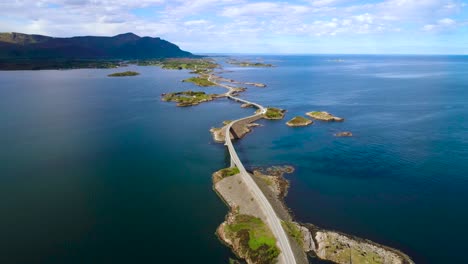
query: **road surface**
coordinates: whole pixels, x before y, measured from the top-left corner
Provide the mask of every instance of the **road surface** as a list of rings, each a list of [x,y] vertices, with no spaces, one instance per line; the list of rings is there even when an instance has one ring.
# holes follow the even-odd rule
[[[225,144],[228,148],[231,158],[231,164],[234,163],[239,170],[242,178],[255,199],[259,204],[266,218],[266,223],[269,227],[277,240],[277,244],[282,253],[279,256],[279,263],[290,264],[295,264],[296,261],[287,236],[281,224],[281,221],[276,214],[273,208],[261,190],[244,167],[236,152],[231,140],[230,134],[231,128],[235,123],[252,117],[256,117],[265,114],[267,109],[261,105],[231,95],[234,91],[234,87],[226,85],[213,81],[213,76],[211,73],[207,79],[219,86],[226,88],[228,91],[225,95],[230,99],[244,103],[253,105],[259,109],[259,113],[250,116],[235,120],[228,124],[225,135]]]

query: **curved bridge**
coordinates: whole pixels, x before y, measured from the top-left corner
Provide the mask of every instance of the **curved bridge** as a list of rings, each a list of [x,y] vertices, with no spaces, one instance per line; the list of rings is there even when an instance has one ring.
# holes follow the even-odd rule
[[[210,75],[208,80],[219,86],[226,88],[229,90],[225,95],[230,99],[240,102],[253,105],[259,109],[260,111],[256,114],[239,119],[233,121],[227,125],[225,136],[225,145],[227,146],[231,159],[231,166],[235,166],[239,169],[241,177],[256,200],[259,204],[266,218],[266,223],[269,227],[277,240],[277,244],[282,253],[279,256],[279,263],[286,264],[295,264],[296,261],[287,236],[281,224],[281,221],[276,214],[273,208],[263,193],[247,171],[239,158],[231,140],[230,134],[232,126],[236,123],[254,117],[259,117],[265,113],[267,109],[261,105],[231,95],[234,88],[230,86],[218,83],[212,80],[213,75]]]

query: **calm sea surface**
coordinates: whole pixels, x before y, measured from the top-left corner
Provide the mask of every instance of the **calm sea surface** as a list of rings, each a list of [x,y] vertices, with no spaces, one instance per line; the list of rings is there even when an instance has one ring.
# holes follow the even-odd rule
[[[187,71],[168,71],[153,67],[131,66],[127,69],[141,72],[140,76],[125,78],[107,78],[113,70],[21,71],[0,73],[0,263],[226,263],[231,253],[215,236],[215,228],[223,221],[227,208],[212,190],[210,173],[227,165],[227,154],[222,144],[213,143],[208,130],[226,120],[249,115],[253,109],[243,109],[236,103],[224,99],[184,109],[159,100],[161,93],[188,89],[222,93],[222,88],[201,88],[179,81],[190,76]],[[288,164],[297,168],[296,173],[287,176],[292,185],[286,200],[298,220],[364,237],[403,250],[419,263],[468,263],[465,251],[468,217],[468,57],[378,56],[252,56],[247,59],[260,59],[279,67],[248,69],[225,65],[229,72],[222,75],[241,81],[264,82],[268,88],[251,88],[240,96],[267,106],[277,106],[288,110],[286,119],[315,110],[324,110],[346,119],[343,123],[316,123],[308,127],[290,128],[281,121],[260,121],[263,125],[237,143],[239,154],[248,167]],[[333,133],[350,130],[355,136],[351,138],[335,138]]]

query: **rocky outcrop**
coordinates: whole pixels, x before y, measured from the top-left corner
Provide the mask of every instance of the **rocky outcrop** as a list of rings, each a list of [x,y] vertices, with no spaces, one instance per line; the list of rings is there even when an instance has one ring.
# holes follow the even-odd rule
[[[345,132],[340,132],[335,134],[336,137],[352,137],[353,135],[352,133],[348,131],[343,131]]]
[[[261,83],[250,82],[246,82],[243,84],[250,85],[261,88],[264,88],[268,85]]]
[[[307,126],[313,123],[313,121],[306,118],[299,116],[297,116],[295,117],[286,123],[286,125],[291,126],[289,127],[294,127]]]
[[[316,112],[311,112],[305,113],[309,116],[313,118],[318,120],[330,122],[331,121],[341,122],[344,121],[344,118],[337,117],[327,112],[323,111],[314,111]]]
[[[304,231],[309,233],[309,235],[305,234],[304,237],[310,236],[313,240],[308,250],[309,254],[313,254],[321,259],[330,261],[334,263],[342,264],[355,263],[363,263],[378,264],[382,263],[397,264],[414,264],[410,257],[403,253],[395,249],[381,245],[371,241],[356,237],[344,234],[339,232],[322,229],[311,224],[301,224]]]

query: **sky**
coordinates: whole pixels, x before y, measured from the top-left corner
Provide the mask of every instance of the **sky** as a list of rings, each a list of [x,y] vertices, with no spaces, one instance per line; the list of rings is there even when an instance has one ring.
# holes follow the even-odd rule
[[[130,32],[143,36],[160,37],[179,45],[182,49],[197,53],[310,54],[468,54],[468,0],[296,0],[292,1],[206,0],[6,0],[0,2],[0,32],[16,32],[64,37],[90,35],[109,36]]]

